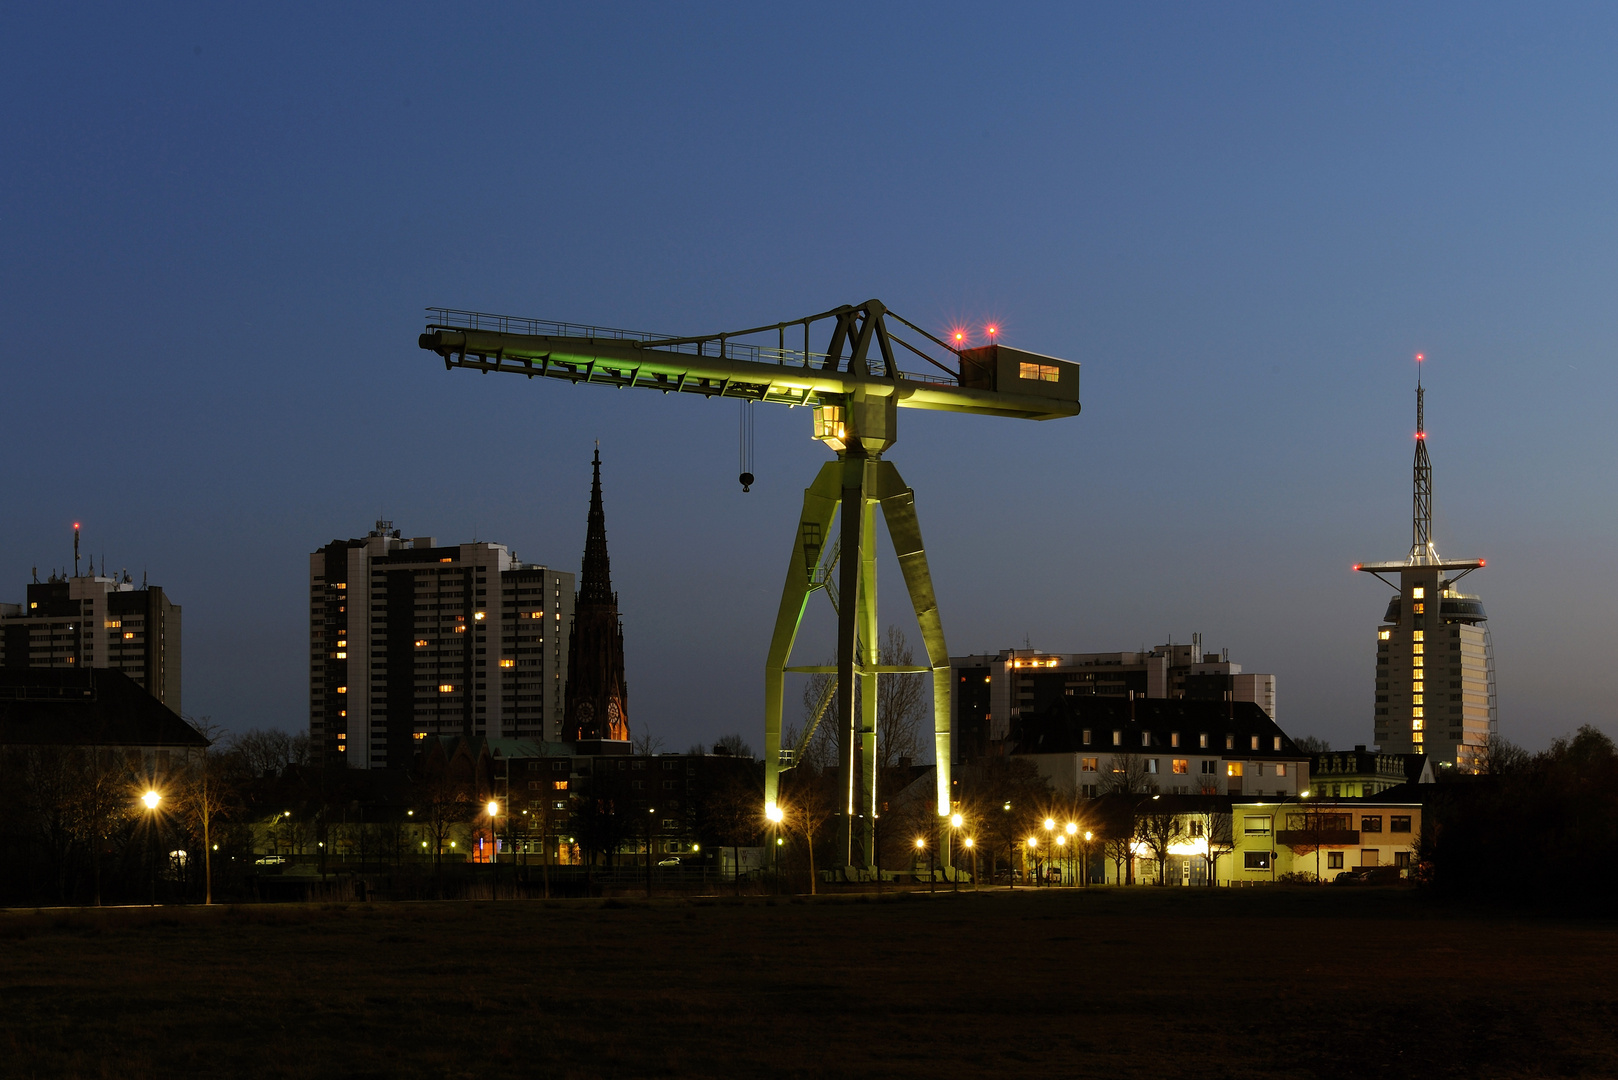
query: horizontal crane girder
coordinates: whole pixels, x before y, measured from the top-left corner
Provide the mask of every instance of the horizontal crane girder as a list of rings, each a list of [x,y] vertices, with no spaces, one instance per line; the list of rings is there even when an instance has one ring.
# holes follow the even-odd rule
[[[861,330],[845,310],[813,318],[838,317],[830,354],[734,342],[732,337],[781,329],[790,323],[704,338],[666,338],[568,325],[431,309],[436,319],[419,338],[420,347],[438,354],[448,366],[570,381],[810,406],[842,400],[858,392],[869,398],[893,397],[897,406],[1041,420],[1078,414],[1078,365],[996,345],[968,352],[977,355],[990,350],[1006,354],[972,363],[965,379],[911,345],[900,342],[941,369],[937,374],[915,374],[898,369],[880,317],[866,321],[870,329]],[[873,340],[881,350],[879,372],[868,371],[864,350]],[[1014,378],[1004,373],[1011,365],[1040,372],[1035,378]],[[852,346],[849,358],[840,356],[844,344]],[[968,368],[958,352],[952,359]]]

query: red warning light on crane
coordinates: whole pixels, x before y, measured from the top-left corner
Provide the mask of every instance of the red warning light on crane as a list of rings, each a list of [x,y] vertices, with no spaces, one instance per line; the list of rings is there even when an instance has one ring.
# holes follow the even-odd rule
[[[988,325],[985,330],[990,337],[994,337],[998,332],[998,327],[995,325]]]

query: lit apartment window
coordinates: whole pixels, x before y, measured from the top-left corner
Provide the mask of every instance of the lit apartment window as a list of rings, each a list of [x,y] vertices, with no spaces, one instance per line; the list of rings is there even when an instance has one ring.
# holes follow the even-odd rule
[[[136,636],[133,631],[127,631],[123,633],[123,640],[133,640]]]
[[[454,691],[455,687],[451,684],[440,684],[438,688],[440,693],[450,693]]]
[[[1081,759],[1081,770],[1085,772],[1097,772],[1098,759],[1093,757],[1089,757]]]
[[[1201,733],[1199,736],[1199,748],[1205,749],[1209,747],[1210,741],[1210,736],[1206,733]]]
[[[1178,732],[1173,732],[1171,735],[1170,743],[1171,747],[1178,748],[1180,745],[1180,736]]]
[[[1424,641],[1424,631],[1420,630],[1412,630],[1412,642],[1420,642]]]
[[[1082,734],[1082,740],[1084,745],[1090,745],[1092,740],[1092,729],[1083,729]]]
[[[1255,751],[1259,749],[1259,736],[1254,735],[1250,737],[1250,749]]]
[[[558,780],[553,782],[553,788],[556,790],[568,790],[569,780]]]
[[[1229,762],[1227,765],[1227,776],[1232,777],[1243,777],[1243,762]]]
[[[1386,629],[1378,631],[1378,640],[1383,641],[1389,640],[1391,636],[1391,631]]]
[[[1122,736],[1123,732],[1120,730],[1114,730],[1112,734],[1112,744],[1115,746],[1122,746]]]
[[[1286,763],[1277,763],[1275,767],[1275,774],[1278,776],[1286,776]]]
[[[1174,774],[1188,774],[1189,770],[1188,763],[1188,759],[1173,759],[1172,766],[1172,770]]]
[[[1424,613],[1424,602],[1413,602],[1412,607],[1412,613],[1418,615]]]
[[[1266,851],[1249,851],[1244,853],[1244,869],[1249,870],[1266,871],[1270,869],[1270,853]]]
[[[1412,599],[1419,600],[1424,599],[1425,591],[1423,587],[1414,587],[1411,592]]]
[[[424,647],[428,644],[427,640],[423,639],[417,639],[414,643],[415,647]]]
[[[336,659],[346,659],[346,651],[337,651],[334,655]]]
[[[417,741],[421,741],[425,739],[427,733],[423,732],[413,732],[413,739]]]
[[[105,621],[105,628],[120,628],[122,624],[121,619],[109,619]]]
[[[449,563],[453,561],[453,557],[444,557],[439,559],[439,563]]]
[[[1273,747],[1274,751],[1278,752],[1282,750],[1282,736],[1275,736],[1273,739]]]
[[[337,686],[337,694],[346,694],[348,688],[346,686]]]
[[[1151,737],[1149,732],[1141,732],[1141,745],[1148,748],[1151,744]]]
[[[1225,742],[1225,749],[1229,750],[1234,749],[1235,736],[1232,734],[1227,734]]]
[[[500,667],[505,668],[510,668],[515,667],[516,663],[515,659],[502,659],[500,662]]]

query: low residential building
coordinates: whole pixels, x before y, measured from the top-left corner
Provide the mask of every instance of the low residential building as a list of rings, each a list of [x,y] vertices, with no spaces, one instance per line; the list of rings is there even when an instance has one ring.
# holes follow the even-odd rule
[[[1359,744],[1351,751],[1329,751],[1313,755],[1310,766],[1312,791],[1317,798],[1346,798],[1372,796],[1405,783],[1433,783],[1435,779],[1432,761],[1427,755],[1371,751]]]
[[[1308,789],[1310,756],[1299,749],[1259,705],[1251,702],[1076,696],[1055,698],[1042,712],[1020,714],[1006,747],[1012,756],[1029,758],[1056,790],[1089,799],[1114,790],[1151,793],[1294,797]]]
[[[1326,882],[1345,872],[1392,868],[1401,879],[1408,877],[1416,862],[1415,845],[1421,833],[1422,808],[1420,803],[1369,799],[1342,800],[1312,799],[1293,801],[1235,801],[1232,808],[1234,854],[1231,859],[1230,880],[1235,884],[1270,883],[1291,873],[1317,875]]]
[[[127,675],[114,669],[0,669],[0,748],[9,751],[52,748],[74,748],[97,752],[98,758],[113,761],[148,778],[159,777],[205,751],[210,742],[169,707],[155,699]]]

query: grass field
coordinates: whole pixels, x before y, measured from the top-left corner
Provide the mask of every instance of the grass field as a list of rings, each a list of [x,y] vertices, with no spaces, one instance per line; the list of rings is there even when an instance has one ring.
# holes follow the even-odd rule
[[[1494,918],[1438,910],[1407,891],[1134,889],[869,898],[515,902],[0,913],[0,1075],[35,1077],[457,1077],[824,1076],[1395,1077],[1618,1076],[1618,932],[1611,924]]]

